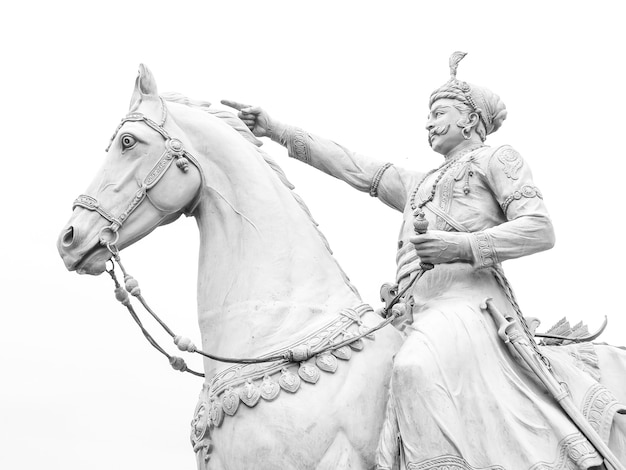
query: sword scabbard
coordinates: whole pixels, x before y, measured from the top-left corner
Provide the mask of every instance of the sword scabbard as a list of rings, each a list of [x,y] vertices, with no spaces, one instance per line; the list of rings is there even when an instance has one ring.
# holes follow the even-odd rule
[[[508,346],[516,352],[519,360],[535,374],[539,380],[554,398],[581,433],[586,437],[605,461],[615,470],[626,470],[624,466],[618,460],[575,404],[572,399],[567,388],[558,380],[553,371],[531,347],[529,343],[531,339],[527,338],[513,317],[503,315],[494,304],[492,298],[487,298],[480,307],[490,313],[498,328],[498,335],[506,342]]]

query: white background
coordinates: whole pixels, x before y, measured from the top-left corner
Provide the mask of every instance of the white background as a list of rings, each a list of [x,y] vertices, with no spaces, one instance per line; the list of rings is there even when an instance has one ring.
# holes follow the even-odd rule
[[[543,318],[543,330],[565,315],[598,328],[604,315],[610,316],[605,342],[624,345],[624,246],[623,199],[626,174],[623,2],[584,2],[396,2],[378,2],[102,2],[34,1],[2,7],[0,34],[2,60],[0,114],[3,146],[0,299],[0,469],[195,468],[194,456],[187,436],[201,380],[172,371],[166,361],[149,347],[123,308],[114,300],[109,277],[84,277],[66,271],[55,249],[56,238],[70,214],[72,200],[85,189],[100,166],[108,139],[128,107],[138,64],[143,61],[153,71],[161,91],[176,91],[215,103],[226,98],[262,105],[276,118],[333,139],[354,150],[400,165],[426,170],[438,165],[441,159],[429,149],[424,128],[429,93],[448,79],[448,55],[457,49],[470,52],[459,67],[459,78],[491,88],[506,101],[510,116],[488,144],[511,144],[529,161],[557,228],[557,246],[549,252],[504,264],[526,314]],[[394,277],[395,244],[401,216],[371,198],[286,157],[285,150],[269,142],[265,148],[278,159],[319,222],[344,269],[367,301],[377,305],[378,286]],[[125,264],[141,283],[145,296],[177,332],[198,338],[195,310],[197,231],[191,218],[160,229],[124,253]]]

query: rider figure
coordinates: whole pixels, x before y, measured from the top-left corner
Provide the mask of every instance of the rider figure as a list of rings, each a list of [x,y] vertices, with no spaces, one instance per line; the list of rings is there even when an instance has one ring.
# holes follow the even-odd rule
[[[500,310],[518,318],[526,325],[501,267],[501,262],[552,248],[555,234],[540,191],[534,184],[528,163],[509,145],[493,148],[484,145],[486,137],[499,129],[507,114],[502,99],[487,89],[456,79],[456,68],[465,54],[456,52],[450,60],[451,78],[430,95],[430,112],[426,125],[430,146],[445,159],[440,167],[427,173],[414,172],[359,155],[333,142],[279,122],[262,109],[230,101],[222,102],[239,110],[239,116],[257,137],[267,137],[287,147],[290,155],[375,197],[404,214],[397,257],[397,280],[400,292],[423,262],[435,265],[406,293],[405,302],[412,306],[405,320],[407,338],[395,358],[387,414],[379,445],[378,469],[391,469],[399,455],[404,469],[498,469],[589,468],[602,464],[601,457],[525,369],[516,362],[500,339],[492,319],[481,306],[489,296]],[[597,380],[597,362],[591,345],[554,350],[536,346],[537,355],[548,358],[554,370],[567,382],[570,393],[605,441],[618,426],[614,421],[617,400]],[[421,212],[430,224],[425,234],[415,234],[413,220]],[[626,462],[626,447],[613,449],[621,460]]]

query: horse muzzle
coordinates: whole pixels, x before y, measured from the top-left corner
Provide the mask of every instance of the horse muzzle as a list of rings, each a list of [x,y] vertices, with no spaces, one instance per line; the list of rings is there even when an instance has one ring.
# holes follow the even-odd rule
[[[85,274],[98,275],[105,271],[105,264],[107,260],[111,258],[111,252],[100,241],[99,232],[93,233],[93,229],[89,230],[89,236],[85,236],[79,225],[70,223],[61,232],[57,240],[57,249],[66,267],[70,271],[75,271],[81,274]]]

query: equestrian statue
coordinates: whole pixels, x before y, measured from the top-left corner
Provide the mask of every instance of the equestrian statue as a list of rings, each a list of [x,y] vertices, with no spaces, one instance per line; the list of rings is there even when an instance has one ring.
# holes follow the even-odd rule
[[[128,111],[111,138],[103,169],[75,201],[71,217],[56,242],[67,269],[83,274],[111,276],[117,299],[126,307],[147,340],[175,369],[205,378],[191,424],[191,439],[199,470],[275,469],[546,470],[606,468],[624,470],[626,462],[626,349],[590,342],[596,336],[570,329],[565,322],[542,336],[535,332],[536,323],[522,313],[500,263],[551,248],[555,242],[552,224],[540,189],[535,184],[527,161],[511,146],[488,147],[485,138],[499,129],[507,115],[505,104],[492,90],[457,79],[457,68],[465,53],[456,52],[449,60],[450,78],[431,94],[426,130],[431,148],[444,157],[441,166],[428,172],[413,171],[355,153],[338,144],[272,118],[263,108],[224,100],[236,113],[174,93],[159,94],[153,74],[141,64]],[[286,147],[289,155],[375,197],[402,214],[395,282],[380,289],[384,306],[376,310],[365,303],[333,257],[322,233],[276,161],[262,150],[260,138],[269,138]],[[184,214],[195,217],[200,232],[198,282],[199,344],[173,331],[148,303],[119,252],[161,226]],[[172,338],[173,345],[161,346],[144,325],[136,305],[146,310]],[[202,355],[203,371],[189,369],[184,354]]]

